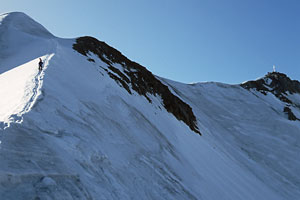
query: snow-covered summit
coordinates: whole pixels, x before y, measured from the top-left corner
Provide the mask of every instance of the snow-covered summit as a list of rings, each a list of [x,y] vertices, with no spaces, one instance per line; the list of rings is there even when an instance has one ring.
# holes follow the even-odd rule
[[[0,73],[5,72],[15,67],[31,61],[39,57],[43,56],[52,52],[55,45],[55,41],[56,37],[54,36],[47,30],[41,25],[25,14],[20,12],[14,12],[10,13],[2,14],[0,16]]]
[[[10,13],[1,14],[0,17],[0,34],[7,31],[9,32],[12,31],[17,31],[24,32],[24,33],[40,37],[45,37],[49,38],[50,37],[54,37],[49,31],[30,17],[24,13],[20,12],[12,12]]]
[[[3,123],[2,128],[8,126],[8,123],[12,120],[12,116],[18,118],[29,110],[34,103],[35,99],[38,95],[39,91],[38,87],[41,87],[40,83],[36,83],[39,79],[43,77],[43,73],[37,75],[37,70],[36,66],[40,57],[42,58],[46,67],[49,56],[54,53],[56,44],[54,36],[38,23],[25,14],[20,12],[13,12],[0,15],[0,82],[3,87],[0,92],[0,123]]]
[[[221,199],[266,200],[293,200],[299,198],[300,168],[299,152],[300,148],[300,124],[299,93],[283,93],[292,103],[281,101],[272,90],[271,77],[264,80],[264,86],[270,90],[263,93],[257,89],[218,83],[183,84],[155,76],[144,67],[128,59],[118,51],[105,43],[91,37],[80,37],[76,39],[61,39],[48,34],[36,23],[19,12],[1,16],[0,35],[0,161],[0,195],[2,199],[161,199],[195,199],[212,200]],[[44,71],[38,72],[38,61],[40,57],[44,62]]]

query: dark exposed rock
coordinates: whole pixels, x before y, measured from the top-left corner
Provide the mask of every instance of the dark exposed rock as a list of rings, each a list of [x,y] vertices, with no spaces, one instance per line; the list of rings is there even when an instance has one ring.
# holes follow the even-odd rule
[[[274,95],[282,101],[286,103],[293,104],[287,96],[289,92],[291,94],[298,93],[300,94],[300,82],[296,80],[292,80],[284,74],[283,73],[275,72],[271,72],[273,73],[268,73],[265,77],[254,81],[249,81],[245,83],[241,84],[242,87],[249,90],[250,89],[255,89],[260,92],[266,95],[268,91],[269,92],[273,93]]]
[[[286,106],[284,107],[284,111],[287,115],[288,113],[288,119],[293,121],[298,120],[299,120],[294,114],[288,106]]]
[[[299,119],[297,118],[289,107],[290,106],[292,105],[297,107],[288,97],[289,94],[293,94],[296,93],[300,94],[300,82],[296,80],[292,80],[284,74],[283,73],[275,72],[271,72],[273,73],[268,73],[265,77],[254,81],[249,81],[240,85],[247,90],[254,89],[266,95],[269,92],[273,94],[280,100],[285,103],[289,106],[285,106],[283,111],[288,115],[288,119],[294,121]]]
[[[130,81],[121,71],[114,67],[110,65],[108,68],[112,71],[117,74],[125,81],[127,82],[125,83],[130,83]]]
[[[109,76],[116,81],[116,82],[121,84],[124,89],[126,89],[129,94],[133,94],[132,93],[128,85],[128,84],[125,83],[124,80],[123,80],[112,73],[110,72],[108,72]]]
[[[299,93],[300,95],[300,82],[296,80],[292,80],[286,75],[282,73],[276,72],[274,72],[272,73],[267,74],[266,78],[269,78],[273,81],[270,83],[270,87],[275,89],[273,90],[277,92],[278,93],[282,93],[287,94],[287,92],[290,92],[291,94],[295,93]]]
[[[95,60],[91,58],[86,59],[91,62],[95,62]]]
[[[181,120],[189,126],[191,130],[201,135],[198,129],[196,119],[191,107],[176,96],[169,90],[169,88],[160,81],[149,71],[144,67],[135,62],[131,61],[117,50],[111,47],[104,42],[98,40],[94,38],[86,36],[87,37],[83,37],[77,38],[76,43],[72,45],[74,49],[83,55],[88,56],[88,53],[91,52],[95,54],[104,62],[109,66],[108,69],[112,71],[107,71],[110,77],[120,84],[131,94],[130,87],[139,94],[144,96],[150,103],[151,101],[147,94],[158,95],[162,98],[164,106],[168,112],[172,113],[178,120]],[[123,72],[116,68],[111,65],[114,63],[119,63],[123,68]]]
[[[246,89],[250,89],[255,88],[256,90],[261,92],[266,95],[266,91],[269,91],[269,89],[265,87],[265,81],[262,79],[258,79],[260,80],[253,81],[249,81],[245,83],[244,83],[240,85]]]

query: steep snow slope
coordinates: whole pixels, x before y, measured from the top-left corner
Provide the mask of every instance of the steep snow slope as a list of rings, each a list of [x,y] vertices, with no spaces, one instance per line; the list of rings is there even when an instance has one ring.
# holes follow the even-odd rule
[[[14,118],[21,117],[25,113],[29,111],[36,101],[38,96],[40,95],[40,91],[42,84],[43,80],[44,72],[38,73],[37,67],[38,59],[35,59],[31,61],[1,74],[0,75],[0,84],[2,87],[0,91],[0,105],[1,109],[0,116],[0,121],[2,121],[6,127],[9,126],[10,122]],[[46,69],[48,64],[48,60],[52,57],[50,55],[40,57],[45,61],[44,68]]]
[[[10,116],[15,115],[16,118],[29,111],[39,95],[39,91],[42,84],[44,73],[37,74],[37,62],[39,56],[45,60],[45,67],[47,67],[48,61],[50,59],[50,55],[53,51],[55,43],[52,41],[55,37],[39,24],[24,14],[15,12],[17,13],[5,14],[1,15],[0,20],[0,77],[1,90],[0,93],[1,97],[0,102],[0,123],[2,120],[2,126],[9,126]]]
[[[1,48],[0,83],[6,84],[1,90],[0,112],[2,117],[3,128],[0,132],[0,194],[3,199],[247,199],[295,199],[299,193],[299,162],[296,154],[299,149],[299,121],[289,121],[283,110],[285,104],[270,94],[266,96],[255,91],[249,91],[241,87],[215,83],[188,85],[154,77],[144,69],[125,59],[117,51],[97,42],[88,43],[84,42],[80,49],[74,47],[80,40],[69,40],[56,38],[47,32],[44,28],[22,13],[11,13],[2,19],[0,27],[0,45],[5,45],[9,51]],[[38,75],[37,66],[37,59],[43,55],[46,62],[45,70]],[[294,93],[292,100],[298,102],[298,96]],[[19,24],[19,29],[11,28],[14,24]],[[197,134],[198,127],[203,136]],[[20,40],[20,48],[16,48],[19,43],[15,40]],[[292,106],[294,112],[300,109]],[[12,34],[19,35],[14,40]],[[192,121],[195,114],[197,121]],[[29,37],[32,42],[26,43]],[[12,40],[5,40],[9,36]]]
[[[300,143],[300,120],[293,121],[289,120],[288,114],[284,112],[284,108],[288,107],[292,109],[295,114],[299,119],[300,97],[299,93],[292,94],[288,92],[283,95],[288,99],[292,100],[288,103],[282,100],[279,91],[270,87],[266,93],[257,91],[255,87],[249,91],[238,85],[230,85],[219,83],[202,83],[187,85],[168,80],[164,80],[169,87],[191,105],[197,117],[201,118],[201,124],[200,128],[208,137],[209,141],[226,154],[239,162],[239,164],[246,168],[256,176],[260,180],[282,195],[286,199],[297,199],[300,195],[300,163],[299,159]],[[271,77],[278,75],[285,78],[285,75],[278,73],[274,73],[263,79],[267,81]],[[272,85],[266,83],[265,87]],[[293,81],[289,80],[283,84]]]

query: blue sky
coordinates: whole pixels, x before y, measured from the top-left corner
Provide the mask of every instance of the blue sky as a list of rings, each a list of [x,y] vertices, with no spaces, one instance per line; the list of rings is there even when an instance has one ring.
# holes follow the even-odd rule
[[[120,51],[130,59],[142,64],[155,74],[167,78],[185,83],[209,81],[215,81],[227,83],[238,83],[264,76],[268,71],[272,71],[272,66],[276,65],[278,71],[285,73],[293,79],[300,80],[300,0],[294,0],[150,0],[87,0],[83,1],[71,0],[53,0],[49,1],[31,0],[22,1],[18,0],[1,0],[0,13],[15,11],[24,12],[46,27],[50,31],[58,37],[71,38],[87,35],[93,36],[107,43]]]

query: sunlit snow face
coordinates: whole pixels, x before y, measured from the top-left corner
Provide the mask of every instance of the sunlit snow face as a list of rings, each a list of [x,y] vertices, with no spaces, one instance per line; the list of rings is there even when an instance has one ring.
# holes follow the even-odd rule
[[[2,22],[7,15],[8,17],[8,14],[2,14],[4,15],[0,15],[0,24],[1,26]]]

